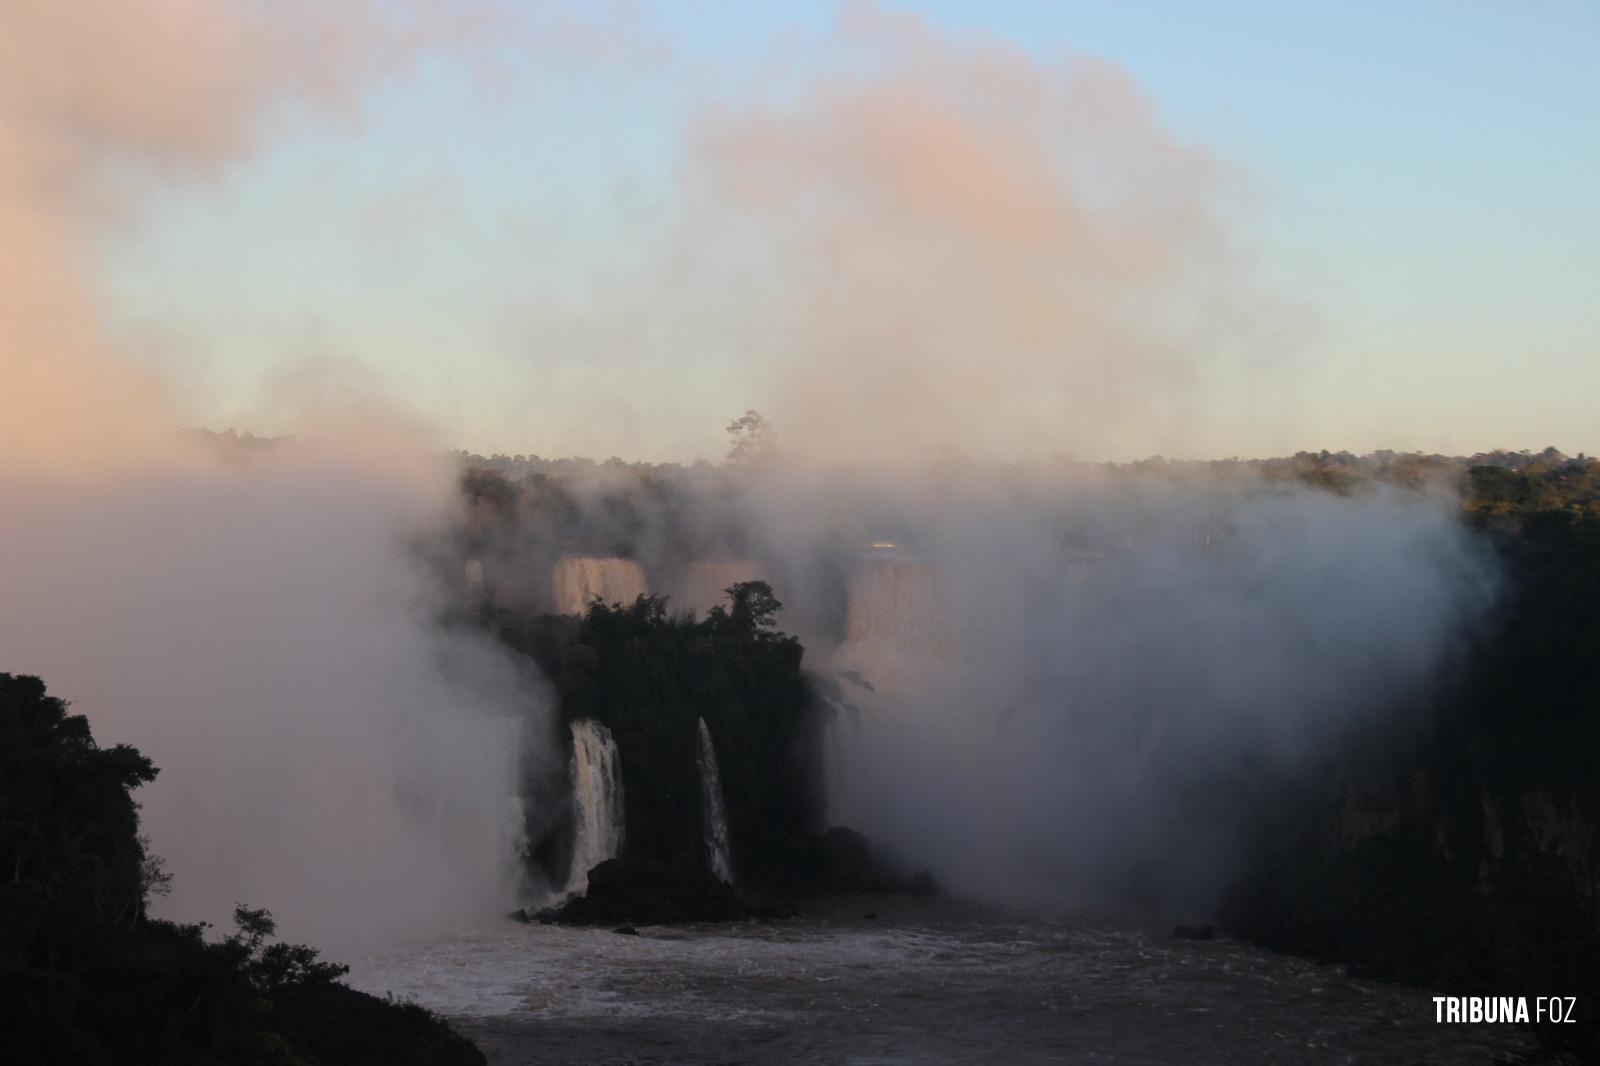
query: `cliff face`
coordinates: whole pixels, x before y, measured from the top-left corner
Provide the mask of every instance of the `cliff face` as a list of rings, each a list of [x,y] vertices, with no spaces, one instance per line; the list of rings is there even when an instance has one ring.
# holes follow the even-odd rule
[[[826,714],[802,669],[804,647],[775,626],[780,605],[765,582],[740,584],[725,606],[700,619],[669,612],[666,601],[645,596],[624,607],[591,602],[582,618],[502,612],[486,617],[500,639],[531,657],[554,683],[560,718],[573,724],[575,766],[595,769],[588,778],[576,771],[552,783],[550,766],[537,767],[528,794],[533,803],[562,792],[578,797],[571,816],[534,827],[530,857],[541,879],[558,884],[587,872],[586,863],[613,856],[666,868],[738,876],[742,887],[789,887],[805,864],[822,816],[817,751]],[[705,798],[707,766],[717,765],[716,804]],[[718,862],[706,853],[707,837],[721,837]],[[602,752],[582,755],[585,744]]]
[[[1600,983],[1600,820],[1590,794],[1559,788],[1476,785],[1459,767],[1415,766],[1340,782],[1264,829],[1253,867],[1228,898],[1222,917],[1241,935],[1272,947],[1354,966],[1372,973],[1423,983],[1453,995],[1459,989],[1499,994],[1539,988],[1571,995]]]
[[[1222,917],[1238,934],[1264,945],[1419,983],[1434,994],[1577,995],[1580,1024],[1544,1034],[1563,1048],[1600,1049],[1600,518],[1544,512],[1496,534],[1507,577],[1502,615],[1474,650],[1458,681],[1406,732],[1345,753],[1297,798],[1260,818],[1252,860],[1226,900]]]

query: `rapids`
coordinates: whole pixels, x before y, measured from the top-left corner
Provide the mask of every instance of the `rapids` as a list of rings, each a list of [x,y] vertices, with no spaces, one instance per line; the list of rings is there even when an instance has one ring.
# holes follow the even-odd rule
[[[1525,1035],[1510,1026],[1435,1025],[1430,991],[1348,978],[1340,970],[1226,941],[1169,940],[1170,924],[1103,912],[1038,917],[949,899],[843,897],[813,903],[800,918],[774,923],[727,923],[645,928],[635,937],[598,929],[508,923],[356,962],[350,979],[358,988],[411,1000],[444,1013],[484,1049],[492,1066],[544,1063],[1113,1063],[1135,1066],[1259,1063],[1483,1066],[1526,1049]]]

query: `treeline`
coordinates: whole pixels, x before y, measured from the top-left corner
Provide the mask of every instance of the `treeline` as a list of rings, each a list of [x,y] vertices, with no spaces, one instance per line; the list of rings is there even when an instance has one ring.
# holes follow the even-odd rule
[[[478,455],[456,451],[467,509],[462,531],[479,548],[506,524],[539,529],[550,538],[598,552],[629,554],[642,542],[700,557],[740,553],[745,547],[739,521],[739,494],[748,483],[749,471],[736,466],[629,463],[622,460],[544,459],[537,456]],[[1592,514],[1600,507],[1600,459],[1547,448],[1540,452],[1498,450],[1466,456],[1380,451],[1364,455],[1323,451],[1268,459],[1173,460],[1157,457],[1126,463],[1086,463],[1064,458],[1047,462],[978,464],[950,456],[931,462],[933,469],[988,472],[997,477],[1069,472],[1081,474],[1100,484],[1150,479],[1195,486],[1298,485],[1348,496],[1384,486],[1416,490],[1438,488],[1456,491],[1481,526],[1553,509]]]
[[[1126,462],[1085,462],[1062,454],[1046,460],[984,464],[947,451],[930,449],[925,460],[929,465],[986,466],[1005,471],[1072,470],[1120,476],[1139,475],[1227,480],[1246,473],[1270,482],[1291,482],[1348,494],[1379,483],[1414,489],[1437,484],[1459,484],[1471,497],[1535,510],[1572,503],[1593,503],[1600,495],[1600,460],[1581,453],[1571,458],[1552,446],[1539,451],[1498,449],[1467,455],[1380,450],[1370,453],[1302,451],[1289,456],[1255,459],[1177,460],[1158,456]],[[641,486],[646,494],[662,492],[666,486],[725,486],[730,472],[749,465],[739,461],[741,444],[736,441],[727,464],[628,461],[615,456],[604,460],[580,457],[547,458],[534,454],[479,454],[457,449],[449,454],[462,469],[467,498],[485,506],[504,507],[518,499],[526,486],[537,510],[548,515],[577,514],[576,501],[561,488],[578,482],[611,483],[613,500],[629,486]],[[290,437],[257,437],[249,431],[194,429],[183,436],[228,457],[241,457],[290,443]]]
[[[563,472],[527,471],[513,476],[494,468],[469,463],[462,468],[460,485],[466,508],[459,532],[469,553],[492,552],[507,539],[537,535],[544,543],[590,554],[690,559],[741,555],[747,548],[736,487],[727,473],[709,465],[693,467],[607,466],[604,476],[585,473],[583,461],[571,460],[556,464]]]
[[[270,942],[275,927],[268,912],[239,906],[231,935],[208,939],[206,927],[155,920],[146,913],[150,896],[166,887],[167,876],[140,838],[133,790],[156,779],[157,768],[130,746],[98,747],[85,718],[71,714],[38,678],[0,673],[0,1032],[0,1062],[189,1066],[314,1066],[318,1064],[482,1064],[477,1048],[420,1007],[397,1004],[356,991],[339,982],[347,968],[319,960],[308,946]]]
[[[1541,1034],[1553,1047],[1595,1055],[1600,1050],[1600,778],[1594,763],[1600,748],[1600,463],[1547,453],[1510,455],[1466,469],[1464,519],[1487,539],[1500,559],[1503,583],[1496,612],[1452,677],[1445,679],[1422,720],[1367,739],[1293,797],[1262,813],[1252,863],[1228,899],[1223,916],[1238,932],[1260,943],[1452,993],[1577,995],[1579,1025],[1549,1027]]]
[[[1126,462],[1088,462],[1064,456],[1039,461],[983,463],[950,453],[929,453],[929,465],[973,465],[1008,470],[1070,469],[1083,471],[1149,473],[1157,471],[1216,475],[1245,470],[1272,480],[1291,480],[1324,487],[1352,489],[1374,482],[1416,487],[1444,478],[1460,477],[1476,467],[1490,467],[1533,476],[1587,482],[1591,494],[1600,478],[1600,459],[1581,454],[1571,458],[1552,446],[1537,452],[1500,449],[1466,455],[1381,450],[1360,455],[1345,451],[1301,451],[1290,456],[1250,459],[1180,460],[1157,456]],[[702,460],[691,464],[632,462],[616,457],[600,461],[580,457],[546,458],[536,455],[494,453],[488,456],[460,450],[451,453],[462,468],[490,473],[512,482],[536,475],[556,479],[588,478],[597,475],[638,479],[649,477],[707,476],[729,468]]]
[[[703,823],[696,755],[697,723],[704,718],[717,753],[734,864],[740,886],[785,894],[901,887],[854,834],[826,833],[821,759],[823,730],[836,705],[804,669],[801,643],[777,627],[780,605],[767,584],[757,581],[732,586],[725,601],[700,617],[669,610],[665,599],[646,595],[628,605],[594,602],[582,618],[515,611],[484,605],[479,617],[502,641],[533,659],[554,685],[561,733],[573,719],[594,719],[607,727],[618,745],[624,788],[626,831],[624,858],[676,877],[703,873]],[[530,784],[540,821],[532,855],[547,880],[559,884],[566,875],[570,824],[548,822],[553,797],[564,797],[562,781]]]

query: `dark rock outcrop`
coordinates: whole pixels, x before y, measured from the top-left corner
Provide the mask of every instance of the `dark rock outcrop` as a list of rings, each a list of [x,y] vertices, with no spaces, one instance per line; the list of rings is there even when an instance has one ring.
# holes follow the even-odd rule
[[[537,914],[538,921],[577,925],[654,925],[684,922],[733,920],[752,916],[738,892],[733,887],[696,868],[631,859],[610,859],[589,870],[587,892]]]
[[[741,891],[688,862],[672,864],[644,858],[626,857],[604,861],[589,871],[586,893],[532,914],[521,910],[511,913],[511,919],[549,924],[628,926],[747,919],[775,920],[796,916],[800,909],[791,898],[757,891]],[[925,896],[939,893],[939,886],[926,870],[904,875],[882,859],[865,836],[849,828],[835,827],[820,835],[796,839],[805,876],[797,878],[792,887],[802,895],[900,893]]]
[[[900,893],[921,896],[937,895],[941,889],[928,871],[902,872],[895,863],[878,852],[866,836],[850,828],[835,826],[801,844],[806,861],[800,864],[805,873],[796,888],[810,894],[877,894]]]
[[[1582,469],[1552,468],[1548,480],[1480,466],[1470,471],[1474,495],[1470,520],[1499,559],[1501,597],[1488,626],[1473,639],[1457,669],[1443,678],[1422,704],[1391,716],[1388,731],[1333,753],[1321,771],[1304,775],[1299,790],[1264,808],[1239,875],[1224,900],[1220,917],[1232,933],[1265,946],[1349,966],[1352,973],[1400,979],[1454,994],[1577,995],[1580,1004],[1600,1001],[1600,783],[1593,766],[1600,745],[1600,505],[1586,460]],[[1574,1023],[1536,1027],[1547,1049],[1600,1063],[1600,1011],[1580,1009]]]

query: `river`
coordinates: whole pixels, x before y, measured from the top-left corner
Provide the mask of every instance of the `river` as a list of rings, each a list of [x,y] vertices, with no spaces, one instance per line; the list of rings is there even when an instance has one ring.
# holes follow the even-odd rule
[[[555,1063],[616,1064],[1047,1062],[1135,1064],[1298,1063],[1489,1064],[1525,1049],[1526,1037],[1510,1027],[1437,1025],[1430,992],[1349,978],[1333,968],[1231,942],[1172,940],[1169,924],[1099,911],[1047,917],[948,899],[848,897],[822,901],[791,921],[643,928],[637,936],[591,929],[507,923],[360,959],[350,979],[359,988],[417,1002],[445,1014],[483,1048],[494,1066]]]

